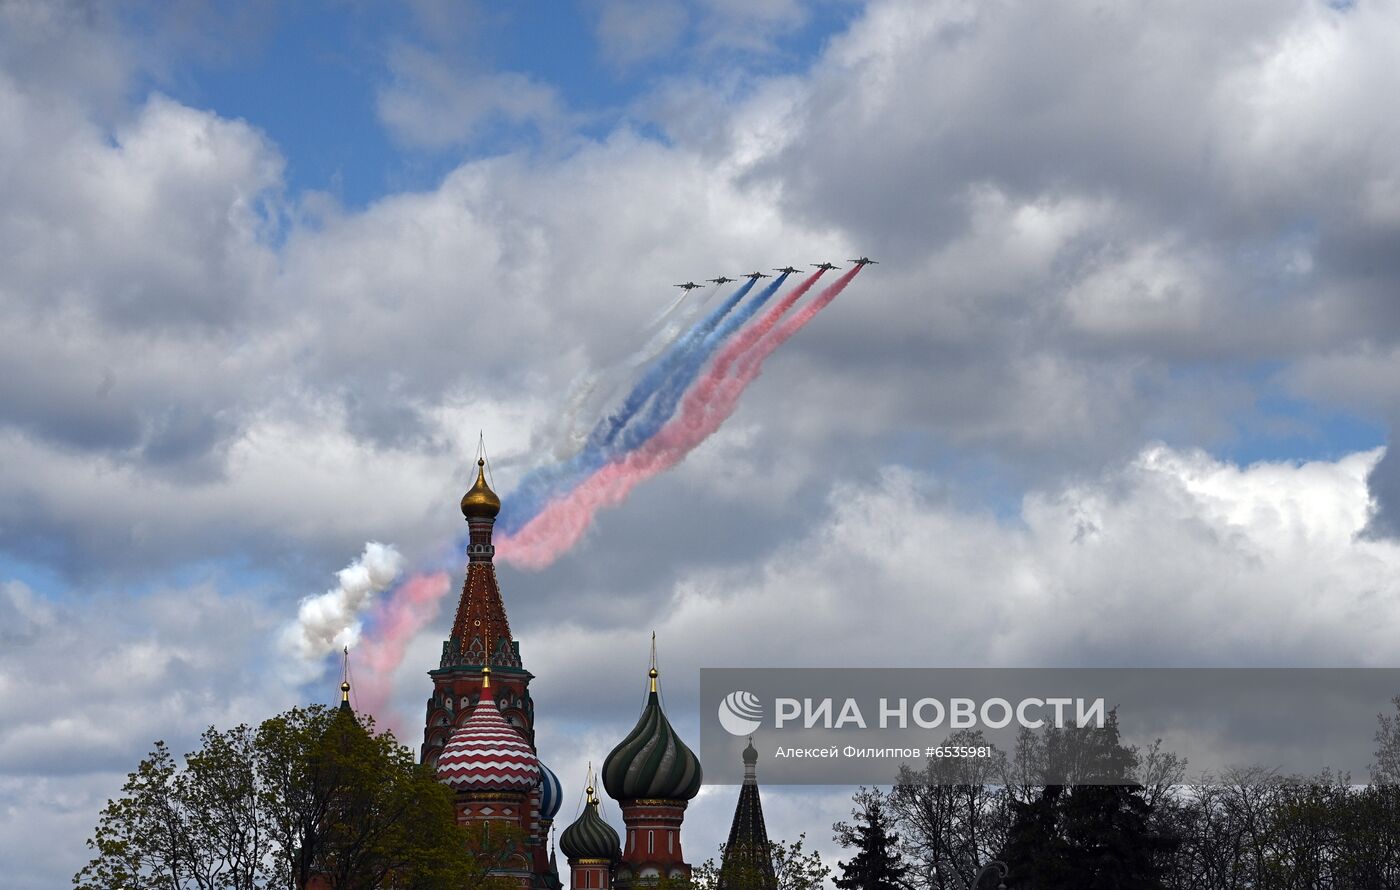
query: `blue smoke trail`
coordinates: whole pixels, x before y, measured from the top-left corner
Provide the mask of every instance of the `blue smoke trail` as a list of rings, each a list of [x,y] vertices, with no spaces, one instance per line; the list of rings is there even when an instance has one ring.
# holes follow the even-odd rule
[[[496,525],[502,534],[512,534],[532,518],[553,498],[592,473],[617,454],[615,441],[619,433],[656,392],[665,386],[673,374],[688,365],[687,356],[693,351],[704,347],[724,319],[754,286],[756,280],[750,279],[670,346],[635,385],[618,408],[596,424],[582,449],[568,460],[539,468],[528,474],[505,501]]]
[[[675,373],[685,367],[690,353],[706,343],[729,313],[756,284],[757,279],[751,279],[689,331],[651,367],[624,400],[623,404],[596,427],[590,438],[590,445],[596,444],[605,448],[612,446],[617,436],[653,395],[663,388]]]
[[[675,413],[681,399],[719,347],[724,342],[749,320],[783,286],[790,273],[782,273],[752,300],[728,317],[695,348],[682,357],[681,364],[657,392],[644,414],[633,418],[625,430],[621,446],[614,449],[614,454],[624,454],[636,449],[658,432]]]
[[[688,290],[642,329],[648,339],[644,346],[629,355],[586,376],[572,389],[563,409],[543,438],[556,461],[565,461],[577,454],[587,443],[591,428],[607,406],[613,403],[625,384],[635,379],[637,370],[652,363],[689,329],[719,288],[712,284],[700,297],[692,299]]]

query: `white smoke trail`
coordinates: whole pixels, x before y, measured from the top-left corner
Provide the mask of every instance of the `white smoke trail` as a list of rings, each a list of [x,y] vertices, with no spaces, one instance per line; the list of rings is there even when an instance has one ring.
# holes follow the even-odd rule
[[[405,558],[391,545],[369,542],[359,557],[337,573],[337,586],[321,594],[301,599],[296,620],[284,628],[281,641],[285,650],[306,664],[311,664],[328,654],[358,641],[362,626],[360,618],[373,603],[376,596],[390,586],[404,570]]]
[[[567,460],[583,448],[594,425],[607,413],[607,409],[634,380],[639,369],[652,363],[681,336],[719,288],[711,285],[700,298],[690,299],[690,292],[686,291],[643,328],[643,333],[650,333],[646,343],[631,354],[583,377],[575,384],[560,413],[545,434],[545,446],[557,461]]]

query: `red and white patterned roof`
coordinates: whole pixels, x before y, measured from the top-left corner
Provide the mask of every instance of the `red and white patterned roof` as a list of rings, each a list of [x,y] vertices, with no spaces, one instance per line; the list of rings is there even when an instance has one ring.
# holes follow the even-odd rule
[[[537,757],[519,731],[502,716],[489,686],[467,720],[455,729],[437,760],[436,773],[439,780],[455,789],[471,791],[515,791],[528,792],[539,786],[540,768]]]

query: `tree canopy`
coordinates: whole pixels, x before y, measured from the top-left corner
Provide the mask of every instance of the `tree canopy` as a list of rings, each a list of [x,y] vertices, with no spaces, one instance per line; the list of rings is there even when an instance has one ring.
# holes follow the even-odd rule
[[[457,824],[452,794],[389,733],[375,734],[372,721],[343,710],[315,706],[293,709],[264,721],[256,729],[243,725],[222,732],[211,727],[181,765],[161,741],[129,776],[119,797],[107,803],[88,846],[96,855],[73,879],[78,890],[262,890],[269,887],[297,890],[322,882],[343,890],[505,890],[512,884],[492,875],[490,866],[508,857],[521,840],[509,832],[473,832]]]

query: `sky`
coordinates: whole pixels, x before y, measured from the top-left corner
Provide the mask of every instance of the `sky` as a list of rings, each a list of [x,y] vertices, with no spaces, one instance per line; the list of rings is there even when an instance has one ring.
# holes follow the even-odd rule
[[[483,434],[500,495],[545,460],[571,384],[635,350],[676,282],[869,254],[880,261],[771,359],[730,420],[682,463],[603,514],[573,552],[543,571],[500,568],[500,584],[535,694],[540,751],[576,799],[584,769],[626,734],[642,703],[650,632],[656,630],[668,711],[682,735],[698,743],[698,670],[712,666],[1395,666],[1400,629],[1400,459],[1385,450],[1400,414],[1400,218],[1400,7],[1368,2],[1013,3],[946,0],[602,0],[518,4],[309,0],[304,4],[0,1],[0,870],[16,890],[62,886],[82,864],[99,809],[157,738],[186,751],[201,731],[336,697],[336,659],[296,660],[279,642],[300,607],[375,541],[421,565],[463,532],[457,506]],[[809,840],[833,856],[829,824],[847,814],[850,790],[763,790],[771,835]],[[451,605],[414,641],[393,680],[390,714],[414,746]],[[737,789],[713,786],[687,811],[686,853],[702,862],[725,836]]]

